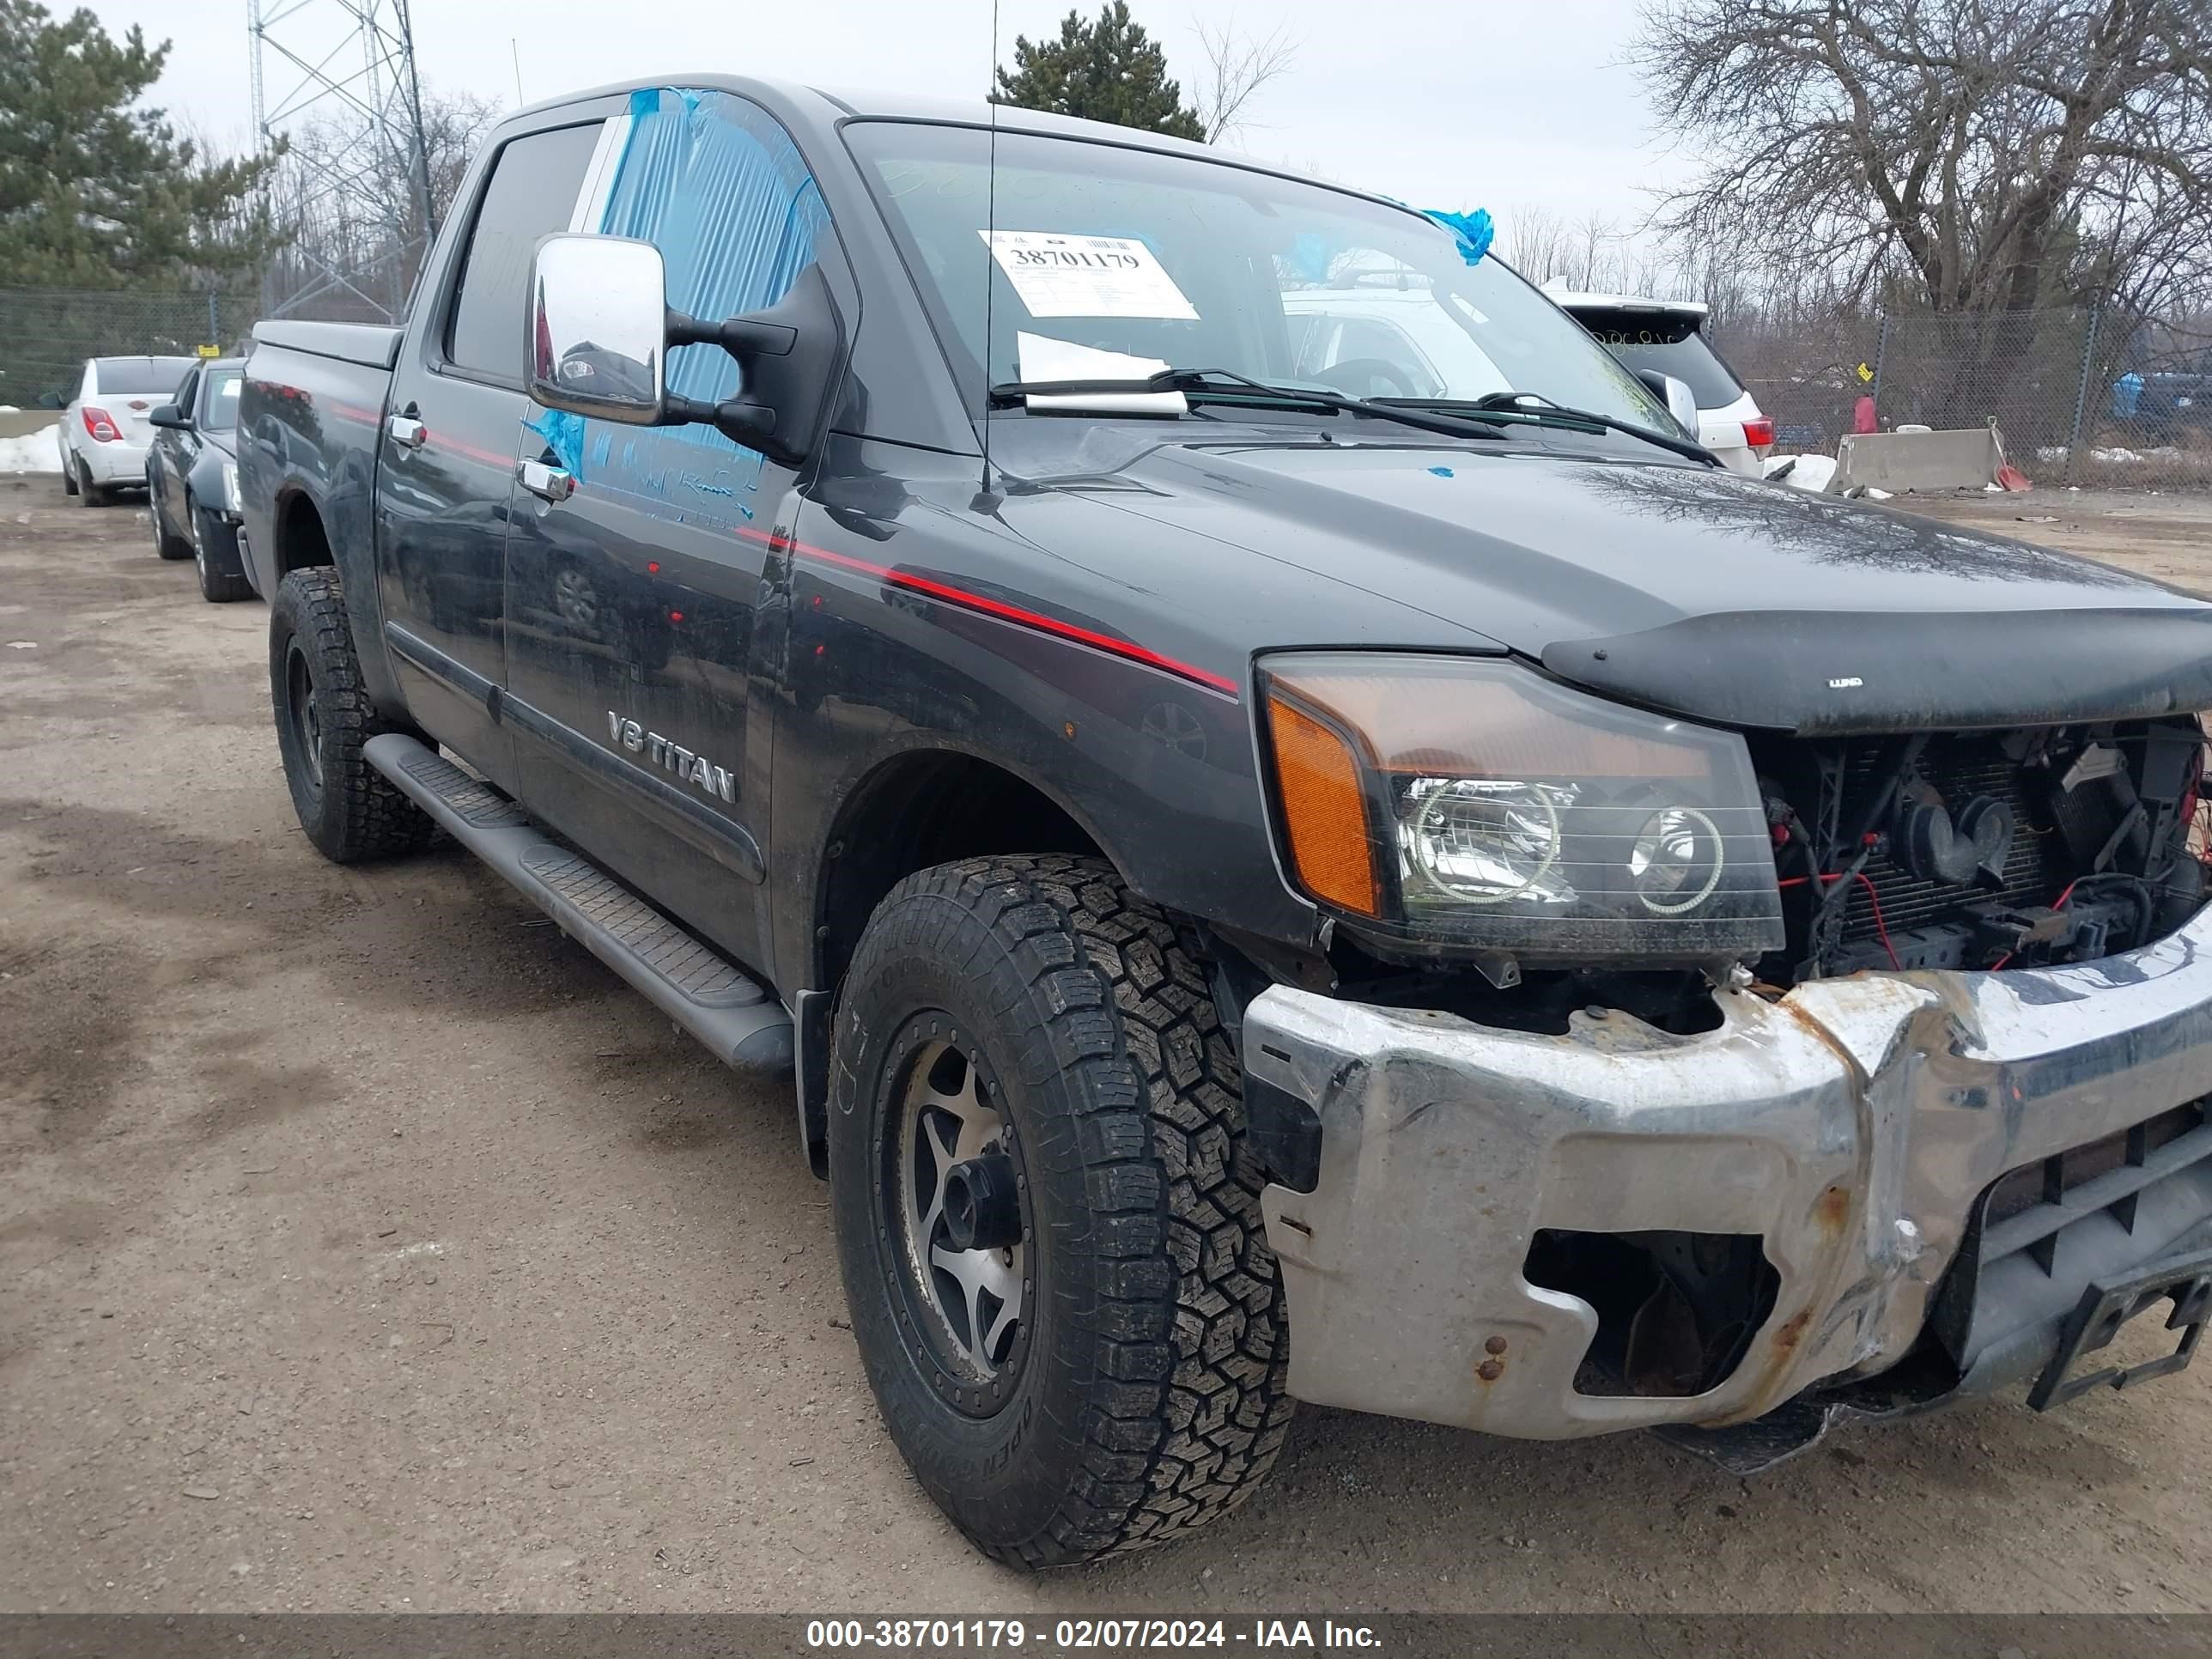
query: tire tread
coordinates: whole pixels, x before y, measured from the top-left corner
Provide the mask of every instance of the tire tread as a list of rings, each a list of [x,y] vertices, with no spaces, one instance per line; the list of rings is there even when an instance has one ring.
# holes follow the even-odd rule
[[[897,885],[878,914],[918,897],[950,901],[994,932],[1025,980],[1026,1000],[1044,1037],[1024,1058],[1030,1084],[1064,1072],[1095,1231],[1083,1243],[1096,1262],[1097,1367],[1081,1418],[1082,1462],[1066,1502],[1041,1536],[1013,1541],[977,1539],[993,1558],[1028,1569],[1061,1565],[1165,1542],[1235,1508],[1266,1476],[1279,1451],[1291,1413],[1283,1291],[1261,1216],[1261,1173],[1243,1148],[1240,1068],[1191,938],[1168,915],[1127,891],[1110,866],[1096,858],[1053,854],[976,858],[921,872]],[[853,975],[867,972],[872,939],[864,938]]]
[[[286,636],[299,638],[307,651],[324,710],[324,810],[318,823],[311,823],[296,786],[293,791],[304,828],[326,857],[341,865],[396,857],[420,850],[436,833],[434,821],[366,760],[362,751],[369,738],[387,731],[409,730],[382,720],[365,689],[336,569],[318,565],[295,570],[283,577],[272,612],[271,689],[273,704],[290,765],[283,701]]]

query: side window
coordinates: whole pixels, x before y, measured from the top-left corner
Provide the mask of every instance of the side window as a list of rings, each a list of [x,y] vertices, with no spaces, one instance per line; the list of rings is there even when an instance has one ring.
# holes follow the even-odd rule
[[[819,191],[788,134],[758,106],[727,93],[662,90],[632,96],[633,131],[599,228],[604,234],[652,241],[665,255],[670,306],[697,318],[717,319],[774,305],[814,258],[815,243],[829,222]],[[669,353],[667,379],[672,392],[716,402],[737,395],[740,379],[735,361],[717,347],[694,344]]]
[[[193,416],[200,372],[197,368],[187,373],[169,399],[187,419]]]
[[[593,123],[518,137],[501,149],[477,212],[447,325],[445,356],[460,369],[520,386],[524,371],[524,307],[530,263],[536,244],[544,235],[567,228],[603,125]]]
[[[757,106],[726,92],[659,89],[632,94],[630,132],[598,228],[602,234],[650,240],[663,252],[669,305],[695,317],[717,320],[775,304],[812,261],[830,222],[818,188],[788,133]],[[622,495],[646,512],[735,526],[754,518],[763,461],[708,425],[646,429],[548,416],[533,424],[582,484]],[[731,356],[713,345],[690,345],[669,352],[666,377],[670,391],[701,401],[721,402],[740,394],[742,373]]]

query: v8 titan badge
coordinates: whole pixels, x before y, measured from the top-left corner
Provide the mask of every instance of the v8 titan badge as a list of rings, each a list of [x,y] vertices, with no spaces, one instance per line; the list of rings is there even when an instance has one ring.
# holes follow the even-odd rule
[[[1106,317],[1196,320],[1200,315],[1145,242],[1134,239],[1025,231],[978,231],[1032,317]]]

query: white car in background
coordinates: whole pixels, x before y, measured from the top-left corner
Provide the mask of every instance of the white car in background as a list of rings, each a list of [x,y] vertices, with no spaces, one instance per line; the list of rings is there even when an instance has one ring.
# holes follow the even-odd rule
[[[1703,302],[1573,291],[1546,284],[1545,291],[1630,368],[1656,370],[1685,381],[1694,393],[1698,408],[1698,440],[1733,470],[1758,477],[1774,440],[1773,424],[1705,337],[1703,330],[1710,308]]]
[[[147,418],[155,406],[168,402],[198,359],[189,356],[100,356],[87,360],[77,387],[58,426],[58,441],[65,491],[89,507],[106,503],[118,489],[146,489],[152,430]]]

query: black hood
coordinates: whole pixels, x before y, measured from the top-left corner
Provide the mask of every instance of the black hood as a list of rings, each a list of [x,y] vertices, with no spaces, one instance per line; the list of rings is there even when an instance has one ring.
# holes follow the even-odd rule
[[[2142,577],[2027,544],[1710,469],[1527,453],[1309,443],[1152,448],[1118,471],[1139,492],[1115,494],[1115,506],[1341,582],[1493,640],[1560,676],[1613,696],[1722,724],[1817,732],[2128,719],[2212,705],[2212,605]]]

